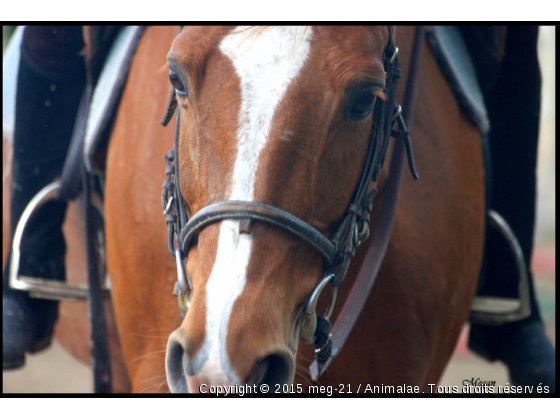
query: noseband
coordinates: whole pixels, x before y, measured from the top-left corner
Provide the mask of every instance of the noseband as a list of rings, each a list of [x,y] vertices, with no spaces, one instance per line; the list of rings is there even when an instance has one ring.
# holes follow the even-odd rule
[[[189,307],[192,283],[185,269],[189,250],[194,240],[203,229],[212,224],[227,220],[239,220],[239,234],[251,234],[252,222],[263,222],[288,232],[310,246],[323,258],[324,274],[305,304],[300,319],[300,338],[306,343],[314,343],[317,362],[321,365],[330,358],[332,349],[330,320],[334,307],[338,288],[344,279],[358,246],[368,239],[370,216],[377,190],[370,188],[372,181],[377,181],[387,153],[391,137],[403,141],[407,155],[409,169],[414,179],[418,178],[408,131],[399,106],[396,102],[396,89],[401,73],[398,51],[393,42],[393,28],[389,25],[389,38],[383,54],[383,60],[386,77],[384,91],[386,100],[376,97],[373,113],[373,122],[365,165],[352,199],[333,237],[328,238],[311,225],[284,210],[265,203],[244,201],[223,201],[206,206],[188,219],[184,200],[179,186],[178,143],[181,112],[177,111],[174,149],[164,157],[166,164],[166,179],[163,186],[162,203],[168,229],[168,249],[177,262],[178,280],[175,285],[174,295],[178,297],[180,312],[184,317]],[[329,283],[333,288],[331,302],[324,316],[317,316],[316,307],[322,291]],[[170,121],[177,106],[176,98],[172,89],[162,123],[165,127]]]

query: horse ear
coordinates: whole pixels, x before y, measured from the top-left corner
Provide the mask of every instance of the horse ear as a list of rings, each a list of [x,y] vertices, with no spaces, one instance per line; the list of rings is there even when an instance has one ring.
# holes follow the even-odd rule
[[[177,107],[177,101],[175,92],[175,88],[171,87],[166,106],[166,108],[165,112],[161,121],[161,126],[162,124],[165,128],[167,126],[173,116],[175,111]]]

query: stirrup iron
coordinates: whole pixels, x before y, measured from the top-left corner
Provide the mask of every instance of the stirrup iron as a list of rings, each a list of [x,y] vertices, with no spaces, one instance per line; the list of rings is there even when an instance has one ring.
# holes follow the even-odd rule
[[[507,241],[511,251],[515,258],[519,280],[518,288],[519,294],[519,298],[507,298],[488,296],[484,296],[476,297],[473,302],[469,319],[472,323],[498,325],[508,322],[518,321],[528,317],[531,314],[529,288],[529,282],[525,260],[519,243],[515,235],[508,224],[503,217],[493,210],[489,210],[488,215],[488,219],[491,226],[499,231]]]
[[[14,233],[10,263],[9,278],[10,288],[29,293],[31,297],[36,298],[60,301],[65,300],[80,301],[87,300],[88,294],[88,287],[85,285],[70,285],[61,280],[55,280],[24,276],[19,276],[19,270],[21,255],[20,249],[23,236],[27,224],[35,212],[45,204],[57,198],[60,185],[60,181],[55,181],[46,186],[37,193],[28,204],[21,216]]]

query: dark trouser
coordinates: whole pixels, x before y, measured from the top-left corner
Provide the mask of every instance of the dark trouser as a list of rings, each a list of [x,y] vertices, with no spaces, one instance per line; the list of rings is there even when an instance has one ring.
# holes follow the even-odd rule
[[[535,222],[536,180],[537,153],[541,96],[541,77],[537,53],[538,27],[514,26],[508,28],[503,61],[494,85],[487,91],[486,100],[491,124],[490,141],[492,168],[492,186],[490,207],[502,215],[511,227],[519,242],[528,266],[531,260]],[[486,278],[480,294],[506,297],[517,296],[517,275],[504,269],[500,255],[503,251],[490,241],[487,248]],[[541,319],[537,303],[532,280],[530,286],[532,313],[530,319]]]
[[[489,360],[501,360],[507,365],[512,383],[519,385],[545,385],[550,392],[555,392],[555,359],[554,348],[545,333],[536,299],[533,281],[529,268],[533,247],[533,239],[535,223],[536,171],[541,94],[541,77],[537,54],[538,27],[512,26],[507,28],[503,62],[493,67],[488,57],[479,56],[479,61],[475,63],[483,79],[487,74],[489,80],[482,84],[491,124],[490,143],[492,167],[490,199],[490,207],[502,215],[514,232],[520,244],[527,266],[530,282],[531,315],[526,319],[497,326],[471,324],[469,347]],[[511,297],[517,295],[518,276],[504,262],[512,259],[505,254],[505,246],[499,244],[494,235],[487,238],[485,277],[477,294],[485,296]],[[471,37],[471,51],[476,51],[475,37]]]
[[[10,233],[12,237],[19,218],[27,205],[37,192],[61,174],[73,127],[79,102],[85,83],[85,68],[81,52],[84,46],[80,27],[30,27],[25,28],[23,37],[17,87],[11,196]],[[61,229],[66,208],[66,203],[53,202],[45,205],[28,223],[21,246],[22,256],[20,267],[20,275],[55,279],[65,279],[64,262],[65,244]],[[36,315],[37,323],[36,339],[42,339],[44,335],[51,333],[57,310],[55,302],[33,299],[28,299],[26,295],[24,301]],[[6,266],[3,277],[3,293],[20,299],[23,294],[9,289]]]
[[[475,65],[487,107],[491,124],[489,136],[491,162],[489,207],[502,215],[511,227],[521,246],[527,266],[531,260],[535,219],[537,147],[538,143],[541,90],[541,78],[537,53],[538,27],[520,26],[502,27],[498,26],[468,27],[460,27]],[[514,264],[504,264],[504,261],[513,261],[507,246],[496,234],[491,234],[487,239],[486,258],[482,282],[477,293],[482,296],[518,297],[517,278]],[[530,289],[532,303],[532,314],[530,319],[541,319],[534,295],[532,278]],[[505,45],[501,45],[504,33],[506,37]]]

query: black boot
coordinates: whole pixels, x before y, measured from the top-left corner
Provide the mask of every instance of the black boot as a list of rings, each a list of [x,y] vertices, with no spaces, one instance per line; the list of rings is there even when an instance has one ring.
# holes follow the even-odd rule
[[[28,297],[24,294],[9,290],[7,282],[8,276],[8,267],[3,274],[3,369],[14,369],[22,366],[25,361],[25,352],[30,350],[33,345],[38,330],[36,317],[28,302]]]
[[[520,321],[505,323],[501,325],[484,325],[472,323],[469,336],[469,348],[475,353],[491,362],[502,361],[508,368],[511,384],[518,386],[533,386],[523,392],[537,392],[537,387],[541,386],[543,390],[555,393],[555,350],[550,340],[547,336],[540,314],[535,294],[532,276],[529,276],[529,289],[531,308],[531,315],[526,319]],[[500,266],[494,262],[487,264],[486,273],[493,281],[500,280],[501,289],[494,293],[489,292],[490,286],[486,285],[484,295],[496,295],[500,297],[512,298],[517,294],[512,290],[506,290],[507,278],[517,279],[516,270],[511,267],[514,263],[512,258],[505,257],[497,260],[503,263],[511,262]],[[487,258],[497,257],[501,254],[496,247],[489,244],[487,248]],[[489,234],[489,242],[496,238]]]
[[[511,384],[518,386],[533,386],[527,392],[536,393],[539,386],[548,388],[548,392],[556,393],[555,372],[555,349],[546,334],[542,321],[531,319],[515,323],[505,324],[501,326],[472,325],[469,337],[469,347],[477,354],[490,361],[502,361],[508,368]]]
[[[491,207],[504,217],[517,237],[526,262],[531,261],[535,214],[536,178],[536,163],[540,112],[541,80],[537,54],[538,27],[524,26],[518,27],[512,26],[508,30],[503,61],[495,85],[484,93],[491,123],[490,144],[492,159],[492,190]],[[533,393],[538,385],[548,386],[550,392],[555,392],[555,353],[553,345],[546,335],[535,296],[532,276],[529,272],[532,315],[527,319],[498,326],[472,324],[469,339],[469,347],[478,354],[491,361],[499,360],[507,364],[512,384],[533,386]],[[489,234],[486,251],[486,275],[479,294],[485,296],[514,297],[517,293],[517,275],[506,266],[503,246],[496,245]]]
[[[79,101],[82,94],[85,81],[85,71],[82,59],[79,54],[83,47],[80,27],[27,27],[24,32],[17,88],[11,196],[10,232],[12,238],[19,218],[27,205],[37,192],[60,175],[68,147]],[[58,310],[57,302],[30,298],[28,294],[10,289],[8,282],[9,262],[3,273],[3,369],[11,369],[23,366],[26,352],[35,352],[47,347],[51,341]],[[52,202],[43,206],[32,218],[27,225],[21,245],[20,275],[50,279],[65,279],[64,257],[65,244],[61,229],[67,204],[60,202]]]

